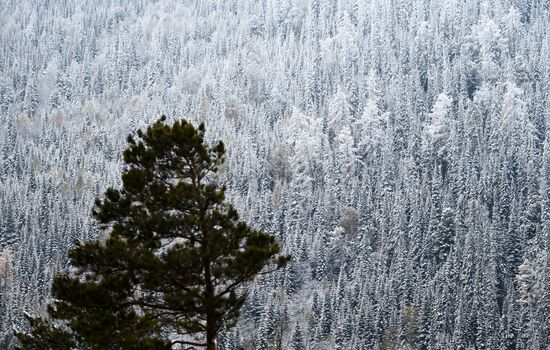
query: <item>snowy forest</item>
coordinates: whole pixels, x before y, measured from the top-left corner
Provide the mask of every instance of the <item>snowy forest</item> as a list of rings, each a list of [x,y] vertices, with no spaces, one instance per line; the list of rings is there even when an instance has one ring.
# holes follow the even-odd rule
[[[282,271],[259,277],[249,288],[249,297],[237,326],[221,335],[221,350],[390,349],[547,349],[550,345],[550,2],[546,0],[132,0],[4,0],[0,2],[0,349],[14,346],[13,329],[26,329],[24,314],[42,315],[49,300],[52,277],[67,268],[67,252],[74,242],[95,239],[100,233],[90,213],[95,200],[110,186],[118,186],[127,134],[165,115],[171,120],[183,119],[205,123],[208,141],[224,140],[229,157],[222,171],[229,199],[252,226],[275,234],[293,261]]]

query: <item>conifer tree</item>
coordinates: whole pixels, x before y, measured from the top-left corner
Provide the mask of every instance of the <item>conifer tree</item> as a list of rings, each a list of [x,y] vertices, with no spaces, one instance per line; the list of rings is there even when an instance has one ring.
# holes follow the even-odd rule
[[[109,233],[107,239],[78,244],[70,252],[71,271],[55,277],[52,288],[54,303],[47,308],[52,322],[28,317],[33,331],[29,334],[17,333],[23,349],[171,349],[176,346],[202,346],[209,350],[217,349],[217,337],[220,330],[234,325],[247,295],[241,288],[269,264],[276,268],[284,266],[290,257],[279,255],[279,246],[274,236],[253,229],[240,220],[236,210],[225,201],[224,188],[217,181],[216,174],[224,159],[224,146],[222,141],[212,146],[205,144],[203,123],[197,128],[183,119],[168,126],[164,116],[145,131],[137,130],[138,139],[128,136],[129,147],[124,151],[125,170],[122,175],[122,189],[107,189],[104,199],[97,201],[93,213],[101,228]]]
[[[302,333],[301,328],[298,322],[297,321],[292,335],[291,342],[291,350],[303,350],[305,349],[304,340]]]

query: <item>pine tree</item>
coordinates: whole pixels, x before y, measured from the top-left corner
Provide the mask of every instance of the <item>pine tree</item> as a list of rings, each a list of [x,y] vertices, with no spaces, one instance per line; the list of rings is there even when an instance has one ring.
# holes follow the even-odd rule
[[[441,220],[438,226],[433,242],[432,250],[436,260],[436,263],[439,264],[445,261],[454,243],[455,229],[454,217],[454,213],[451,208],[445,207],[441,215]]]
[[[332,317],[331,299],[329,295],[330,294],[326,294],[324,299],[322,315],[321,314],[320,327],[320,332],[322,337],[327,337],[331,334],[332,322],[333,322]]]
[[[296,322],[296,323],[293,334],[292,334],[290,350],[304,350],[305,348],[303,335],[301,329],[301,328],[298,322]]]
[[[69,254],[73,270],[54,278],[52,291],[55,302],[48,307],[49,316],[60,323],[54,325],[40,319],[30,319],[32,334],[17,333],[24,349],[67,349],[77,347],[92,349],[169,349],[175,344],[204,346],[209,350],[217,349],[217,337],[221,327],[228,328],[234,325],[246,297],[241,288],[268,264],[285,265],[290,257],[278,255],[279,247],[274,236],[252,229],[238,217],[237,211],[224,200],[224,187],[217,183],[216,173],[224,160],[224,146],[221,142],[209,147],[204,140],[204,124],[196,128],[184,119],[168,126],[163,117],[145,131],[137,130],[138,140],[128,136],[129,147],[124,152],[125,169],[122,175],[123,189],[107,189],[104,200],[97,200],[94,214],[102,229],[110,231],[107,240],[78,243]],[[173,338],[175,334],[185,337]]]
[[[38,92],[36,84],[33,80],[27,81],[25,93],[24,109],[28,114],[32,115],[37,111],[40,100],[39,92]]]
[[[274,301],[275,299],[272,295],[267,301],[265,305],[263,310],[262,317],[258,331],[258,336],[256,344],[256,349],[261,350],[268,350],[272,348],[272,347],[277,329],[277,317],[275,309],[275,305]]]

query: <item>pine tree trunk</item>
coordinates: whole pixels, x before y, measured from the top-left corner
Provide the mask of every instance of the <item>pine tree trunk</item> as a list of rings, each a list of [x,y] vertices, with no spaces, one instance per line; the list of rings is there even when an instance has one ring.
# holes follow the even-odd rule
[[[206,334],[206,343],[207,345],[206,350],[217,350],[217,340],[216,321],[215,317],[213,317],[212,313],[207,313]]]
[[[206,299],[206,337],[207,345],[206,350],[217,350],[217,321],[213,306],[212,306],[215,297],[214,292],[214,287],[212,283],[211,272],[211,268],[210,264],[208,260],[205,260],[205,265]]]
[[[217,350],[217,330],[216,326],[217,322],[216,317],[210,304],[213,300],[213,289],[210,283],[206,287],[207,300],[206,327],[206,337],[207,345],[206,350]],[[210,271],[209,266],[206,270],[206,279],[210,281]]]
[[[217,350],[217,341],[215,333],[213,337],[208,337],[207,340],[207,345],[206,350]]]

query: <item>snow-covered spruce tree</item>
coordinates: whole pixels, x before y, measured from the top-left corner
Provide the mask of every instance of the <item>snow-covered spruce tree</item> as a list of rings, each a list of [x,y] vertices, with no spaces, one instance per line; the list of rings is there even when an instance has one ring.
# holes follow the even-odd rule
[[[184,119],[168,126],[163,117],[145,131],[137,130],[138,140],[128,136],[129,147],[124,152],[126,167],[122,175],[123,188],[107,189],[104,200],[97,200],[94,215],[103,229],[109,231],[108,239],[79,244],[70,252],[71,271],[55,277],[52,288],[54,303],[48,307],[48,313],[54,322],[28,317],[33,331],[29,334],[18,333],[23,349],[168,349],[176,345],[204,346],[209,350],[216,350],[219,329],[233,326],[246,297],[239,289],[269,264],[282,268],[290,258],[279,254],[279,245],[272,235],[251,229],[245,222],[240,221],[236,210],[225,201],[224,187],[217,183],[216,174],[225,154],[223,142],[209,147],[204,140],[204,124],[196,128]]]
[[[291,345],[290,343],[291,350],[303,350],[305,349],[304,340],[300,325],[297,321],[293,332],[291,338]]]

